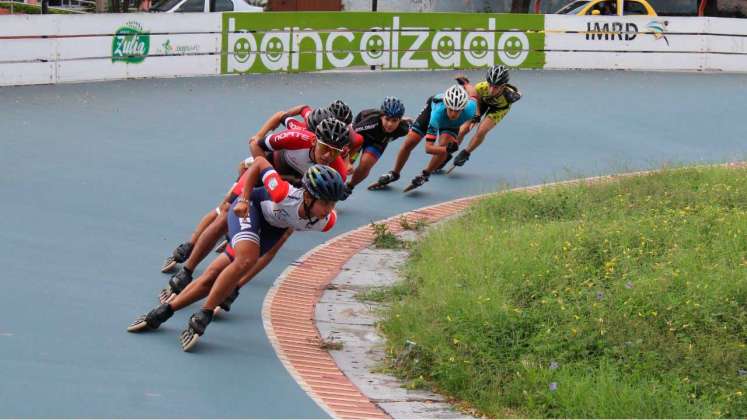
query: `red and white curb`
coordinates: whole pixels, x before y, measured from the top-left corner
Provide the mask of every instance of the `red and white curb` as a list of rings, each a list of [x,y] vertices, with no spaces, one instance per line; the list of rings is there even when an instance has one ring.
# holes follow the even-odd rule
[[[351,257],[372,244],[375,235],[369,224],[336,237],[314,248],[305,254],[283,271],[265,297],[262,310],[263,322],[268,338],[282,363],[304,391],[333,418],[391,418],[388,414],[361,392],[344,374],[337,366],[327,350],[322,348],[322,340],[314,321],[314,309],[327,285],[341,272],[343,266]],[[471,204],[494,193],[490,193],[455,200],[422,208],[385,219],[376,224],[385,224],[392,233],[402,232],[401,222],[403,218],[412,223],[419,219],[431,223],[436,222],[465,210]],[[536,192],[548,187],[583,183],[596,184],[626,177],[649,174],[652,170],[616,175],[602,176],[516,188],[509,191]],[[722,165],[729,167],[745,167],[747,163],[740,162]]]

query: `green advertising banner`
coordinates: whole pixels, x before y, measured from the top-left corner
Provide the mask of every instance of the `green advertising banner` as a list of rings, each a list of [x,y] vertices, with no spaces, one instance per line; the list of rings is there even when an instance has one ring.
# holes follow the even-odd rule
[[[541,68],[545,65],[544,44],[544,15],[468,13],[403,13],[329,12],[267,13],[222,13],[222,48],[221,73],[258,73],[278,71],[311,71],[370,66],[385,69],[437,69],[486,67],[495,64],[526,68]]]

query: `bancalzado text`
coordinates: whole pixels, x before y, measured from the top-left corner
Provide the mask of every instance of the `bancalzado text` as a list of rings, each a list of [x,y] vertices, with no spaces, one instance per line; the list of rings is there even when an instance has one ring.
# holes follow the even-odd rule
[[[523,30],[496,31],[496,18],[487,18],[485,28],[471,28],[465,29],[458,27],[436,30],[426,27],[401,26],[399,16],[393,16],[391,26],[370,28],[366,31],[354,31],[343,27],[327,30],[320,30],[297,27],[251,32],[238,30],[235,18],[229,18],[226,44],[229,50],[226,69],[230,73],[241,73],[256,69],[273,71],[284,70],[320,70],[326,68],[343,68],[357,64],[392,69],[456,68],[468,66],[481,67],[501,63],[512,66],[520,66],[530,54],[542,54],[532,50],[529,39]],[[305,66],[300,62],[303,55],[314,57],[313,64]],[[541,45],[534,48],[541,50]]]

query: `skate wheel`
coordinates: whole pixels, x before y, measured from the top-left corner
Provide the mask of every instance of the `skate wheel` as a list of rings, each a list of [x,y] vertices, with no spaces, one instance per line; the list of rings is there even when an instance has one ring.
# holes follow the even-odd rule
[[[160,293],[159,294],[159,300],[160,304],[167,303],[173,293],[170,286],[165,287],[167,288],[162,289]]]
[[[387,188],[387,184],[382,184],[377,181],[377,182],[374,183],[368,186],[368,190],[372,190],[372,191],[376,190],[380,190],[386,188]]]
[[[403,193],[406,193],[415,189],[419,187],[418,186],[413,184],[411,184],[403,190]]]
[[[173,257],[174,256],[169,256],[165,261],[161,269],[162,274],[163,273],[169,273],[174,271],[177,265],[177,263]]]
[[[180,335],[180,341],[183,351],[187,352],[191,350],[197,343],[200,336],[190,327],[186,328]]]
[[[149,328],[146,321],[146,317],[147,316],[143,315],[138,318],[131,324],[128,326],[127,331],[130,332],[139,332],[145,330]]]

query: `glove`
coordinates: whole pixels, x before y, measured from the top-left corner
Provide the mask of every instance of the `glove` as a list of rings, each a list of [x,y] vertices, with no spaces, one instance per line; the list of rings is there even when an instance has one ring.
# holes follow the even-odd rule
[[[516,102],[520,99],[521,99],[522,95],[517,89],[512,89],[511,87],[507,87],[504,92],[504,96],[509,104]]]
[[[450,142],[445,146],[446,148],[447,153],[451,154],[455,152],[459,149],[459,144],[458,146],[457,142]]]
[[[347,199],[352,194],[354,187],[350,186],[349,184],[345,184],[344,188],[341,195],[340,200],[343,201]]]

